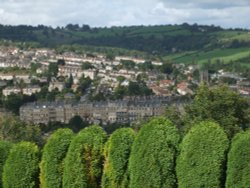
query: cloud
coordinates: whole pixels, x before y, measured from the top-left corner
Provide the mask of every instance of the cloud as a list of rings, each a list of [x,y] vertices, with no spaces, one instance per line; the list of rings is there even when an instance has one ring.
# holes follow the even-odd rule
[[[250,8],[250,1],[246,0],[227,0],[226,2],[215,0],[180,0],[176,1],[172,0],[108,0],[104,0],[70,0],[72,1],[64,0],[1,0],[0,13],[0,24],[7,24],[16,25],[23,24],[36,25],[41,24],[55,26],[63,26],[69,23],[86,24],[93,26],[131,25],[143,25],[166,24],[180,24],[186,22],[190,23],[211,24],[220,25],[224,27],[237,27],[250,28],[250,24],[248,20],[248,16]]]

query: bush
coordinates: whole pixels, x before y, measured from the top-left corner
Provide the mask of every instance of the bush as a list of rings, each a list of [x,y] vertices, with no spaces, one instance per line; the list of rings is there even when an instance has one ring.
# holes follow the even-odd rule
[[[233,138],[231,148],[228,155],[227,172],[227,176],[226,187],[230,188],[233,187],[250,187],[250,135],[250,129],[249,131],[240,133],[238,134]]]
[[[130,184],[129,184],[131,188],[149,188],[153,187],[157,188],[166,187],[175,187],[176,183],[176,178],[174,170],[175,164],[175,158],[177,153],[180,137],[178,131],[174,125],[170,121],[163,118],[157,118],[152,120],[148,123],[143,126],[139,132],[136,138],[132,147],[131,155],[129,161]]]
[[[218,124],[210,122],[201,122],[193,127],[184,138],[181,144],[180,150],[180,154],[177,159],[177,164],[176,169],[178,180],[178,187],[182,188],[193,187],[191,188],[210,187],[221,187],[224,182],[223,178],[223,174],[225,159],[225,154],[228,148],[228,140],[226,135],[222,128]]]
[[[101,181],[103,158],[103,153],[104,143],[106,140],[106,134],[101,127],[97,126],[91,126],[80,131],[78,135],[73,139],[71,143],[65,159],[63,179],[63,187],[66,188],[74,188],[74,187],[78,188],[93,187],[93,188],[98,187],[101,183],[100,179]]]
[[[9,142],[4,141],[0,141],[0,177],[2,177],[3,171],[3,167],[7,158],[9,154],[9,152],[12,146],[13,145]],[[2,178],[0,182],[0,187],[3,187],[2,182]]]
[[[58,188],[62,187],[63,165],[63,159],[65,158],[68,148],[73,137],[73,132],[69,129],[59,129],[54,133],[53,133],[49,139],[44,147],[43,151],[42,158],[40,165],[41,172],[40,175],[40,181],[41,187],[46,188]]]
[[[131,150],[132,145],[135,137],[135,134],[133,130],[129,128],[123,128],[116,130],[111,136],[105,146],[105,157],[104,170],[102,178],[102,187],[105,188],[124,188],[128,187],[128,162]]]
[[[38,185],[39,163],[39,152],[38,148],[35,144],[27,142],[22,142],[13,146],[8,157],[4,166],[3,173],[3,184],[5,188],[34,188],[40,186]]]

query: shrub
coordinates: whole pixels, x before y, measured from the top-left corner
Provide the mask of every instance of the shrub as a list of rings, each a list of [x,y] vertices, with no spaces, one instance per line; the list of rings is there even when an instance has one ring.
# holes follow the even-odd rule
[[[78,188],[93,187],[93,188],[98,187],[101,183],[100,179],[101,181],[103,158],[103,153],[104,143],[106,140],[106,134],[101,127],[97,126],[91,126],[80,131],[78,135],[73,139],[71,143],[65,159],[63,179],[63,187],[66,188],[74,188],[74,187]]]
[[[44,147],[42,155],[42,159],[40,165],[41,172],[40,173],[40,181],[41,187],[46,188],[58,188],[62,187],[63,165],[63,160],[65,157],[72,138],[73,138],[73,132],[69,129],[60,129],[51,135],[51,136]]]
[[[128,162],[131,150],[132,145],[135,137],[135,134],[133,130],[129,128],[122,128],[117,130],[110,136],[110,137],[108,141],[105,146],[105,157],[104,170],[102,178],[102,187],[105,188],[124,188],[128,187]]]
[[[149,188],[153,187],[157,188],[166,187],[174,187],[176,184],[176,178],[174,170],[175,164],[175,159],[178,149],[178,145],[180,138],[178,131],[174,125],[170,121],[163,118],[157,118],[152,120],[148,123],[143,126],[139,132],[136,138],[132,147],[131,155],[129,161],[130,184],[129,184],[131,188]]]
[[[228,148],[228,140],[226,135],[222,128],[218,124],[210,122],[201,122],[193,127],[184,138],[181,144],[180,150],[180,154],[177,159],[177,164],[176,169],[178,180],[178,187],[182,188],[193,187],[191,188],[210,187],[221,187],[223,183],[223,174],[225,159],[225,154]]]
[[[228,155],[227,172],[227,177],[226,186],[227,188],[236,187],[250,187],[250,135],[250,129],[249,131],[240,133],[238,134],[233,138],[231,148]]]
[[[2,177],[3,171],[3,167],[8,156],[10,150],[12,146],[13,145],[9,142],[4,141],[0,141],[0,177]],[[2,182],[2,178],[0,182],[0,187],[3,187]]]
[[[11,150],[4,166],[3,173],[3,184],[5,188],[34,188],[39,186],[38,184],[39,162],[39,152],[38,148],[35,144],[27,142],[22,142],[13,146]]]

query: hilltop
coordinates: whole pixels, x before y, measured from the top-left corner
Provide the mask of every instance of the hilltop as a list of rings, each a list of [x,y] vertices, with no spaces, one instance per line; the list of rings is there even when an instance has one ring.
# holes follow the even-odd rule
[[[226,29],[216,26],[199,25],[195,24],[191,25],[185,23],[181,25],[169,25],[147,26],[133,26],[93,28],[87,25],[79,26],[80,25],[68,24],[67,26],[54,28],[41,25],[37,26],[27,26],[23,25],[17,26],[8,26],[0,25],[0,39],[16,41],[17,42],[28,42],[35,46],[42,47],[62,47],[73,50],[81,48],[88,48],[96,51],[120,53],[123,51],[129,51],[133,50],[140,54],[155,56],[160,57],[167,61],[190,63],[199,63],[220,61],[227,62],[240,60],[244,64],[248,64],[250,49],[250,31],[243,29]]]

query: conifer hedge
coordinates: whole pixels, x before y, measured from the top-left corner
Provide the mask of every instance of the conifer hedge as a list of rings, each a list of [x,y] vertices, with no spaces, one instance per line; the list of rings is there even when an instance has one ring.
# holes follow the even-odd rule
[[[0,141],[0,177],[2,177],[3,172],[3,167],[8,156],[10,150],[12,146],[12,143],[5,141]],[[2,178],[0,180],[0,188],[2,188],[3,187],[2,182]]]
[[[38,148],[35,144],[28,142],[21,142],[15,145],[14,145],[10,151],[9,155],[4,166],[3,173],[3,182],[4,188],[34,188],[39,187],[39,177],[38,179],[39,171],[39,152]]]
[[[231,148],[228,155],[227,172],[227,176],[226,187],[229,188],[240,187],[249,188],[250,186],[250,129],[249,131],[240,133],[235,136],[232,141]]]
[[[63,159],[65,158],[68,148],[73,137],[73,132],[69,129],[60,129],[53,133],[47,142],[43,149],[42,158],[40,165],[40,184],[42,188],[60,188],[62,187],[63,165]]]
[[[108,141],[105,146],[105,157],[104,170],[102,178],[102,187],[105,188],[127,188],[128,186],[128,162],[131,150],[132,145],[135,137],[135,134],[133,130],[129,128],[122,128],[117,130],[110,136],[110,137]]]
[[[224,183],[224,173],[226,154],[228,147],[229,142],[227,137],[224,131],[218,124],[210,122],[202,122],[191,128],[191,129],[184,138],[181,144],[180,149],[180,154],[177,159],[177,164],[176,169],[178,180],[178,188],[186,188],[193,187],[191,188],[210,187],[222,187]]]
[[[107,135],[106,134],[101,127],[97,126],[92,126],[87,128],[86,128],[79,132],[77,136],[73,138],[67,153],[64,163],[63,184],[63,188],[81,188],[90,187],[92,188],[99,187],[101,183],[102,170],[103,166],[103,150]]]
[[[143,126],[139,132],[136,138],[132,147],[129,164],[130,181],[129,188],[148,188],[155,187],[153,188],[175,187],[176,183],[176,178],[174,169],[175,167],[175,159],[177,154],[179,141],[180,141],[180,136],[176,128],[170,121],[163,118],[155,118],[148,123]]]

